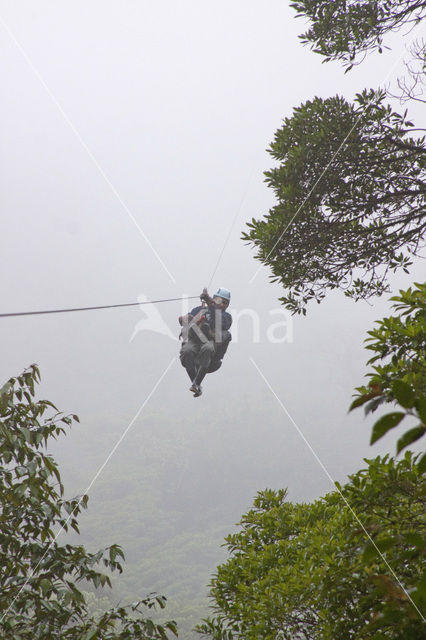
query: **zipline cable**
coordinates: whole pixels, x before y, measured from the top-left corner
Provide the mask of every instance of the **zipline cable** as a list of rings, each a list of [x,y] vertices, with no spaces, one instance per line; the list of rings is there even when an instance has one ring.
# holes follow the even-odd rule
[[[26,316],[50,314],[84,311],[104,309],[135,306],[150,304],[155,304],[174,301],[195,299],[200,296],[184,296],[184,297],[139,302],[137,302],[107,305],[84,307],[47,310],[21,312],[5,313],[0,313],[0,318],[9,317]]]
[[[241,211],[242,207],[244,203],[249,189],[251,185],[252,178],[255,170],[254,166],[250,173],[242,196],[240,200],[239,205],[233,218],[226,237],[215,266],[211,275],[207,288],[209,289],[221,261],[227,245],[231,236],[232,231],[236,221]]]

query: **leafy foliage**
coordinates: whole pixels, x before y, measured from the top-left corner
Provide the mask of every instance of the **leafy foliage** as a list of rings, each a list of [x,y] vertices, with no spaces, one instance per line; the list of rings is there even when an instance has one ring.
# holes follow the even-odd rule
[[[367,348],[375,354],[367,362],[373,366],[373,371],[367,374],[370,379],[368,385],[357,388],[357,396],[351,405],[351,409],[364,405],[366,414],[372,413],[383,403],[396,403],[401,410],[384,415],[373,425],[371,444],[375,442],[391,429],[400,424],[405,417],[412,416],[420,422],[410,429],[398,440],[397,453],[423,436],[426,431],[426,283],[416,285],[406,291],[400,291],[398,296],[392,297],[393,307],[400,314],[389,317],[377,322],[378,327],[368,332]],[[426,470],[426,455],[419,464]]]
[[[384,103],[385,92],[363,91],[352,104],[339,96],[326,99],[316,98],[294,109],[293,116],[285,119],[282,127],[277,131],[269,152],[279,165],[265,173],[267,183],[274,191],[278,201],[265,218],[248,223],[249,230],[242,238],[259,250],[256,258],[271,268],[273,281],[278,281],[290,292],[280,300],[293,312],[304,313],[308,301],[314,299],[321,302],[327,289],[343,289],[346,295],[357,299],[383,293],[386,289],[386,276],[389,270],[407,269],[411,262],[409,254],[418,253],[426,226],[426,155],[425,138],[416,139],[408,136],[412,123]]]
[[[58,534],[71,528],[78,533],[78,515],[87,505],[88,497],[84,495],[68,500],[64,498],[64,489],[56,462],[45,451],[48,441],[62,434],[77,416],[63,416],[49,400],[34,401],[35,383],[39,381],[39,370],[34,364],[20,376],[9,380],[0,390],[0,623],[1,637],[9,640],[39,639],[52,640],[65,638],[81,640],[167,639],[167,630],[176,631],[173,622],[159,625],[141,615],[143,608],[164,607],[165,598],[154,594],[129,607],[119,606],[106,611],[95,620],[88,615],[85,597],[77,585],[81,583],[96,588],[110,585],[109,572],[122,570],[121,561],[125,556],[117,544],[95,553],[88,553],[83,546],[67,544],[61,547],[57,542]]]
[[[264,490],[257,495],[253,508],[242,518],[240,531],[226,538],[230,559],[220,566],[211,584],[211,595],[215,616],[197,627],[200,634],[218,640],[273,640],[282,639],[337,640],[379,638],[419,640],[424,637],[424,621],[420,612],[426,605],[425,575],[422,571],[422,555],[425,550],[425,480],[420,473],[411,454],[407,453],[401,462],[386,458],[366,461],[369,466],[349,478],[349,483],[311,504],[293,504],[286,501],[286,491]],[[365,530],[370,534],[370,541],[366,540]],[[390,565],[399,579],[389,570]]]
[[[311,44],[314,52],[324,55],[326,60],[343,60],[346,65],[352,66],[358,55],[362,55],[372,50],[377,50],[382,53],[383,37],[387,32],[393,31],[405,25],[409,25],[420,21],[426,13],[426,2],[422,0],[332,0],[295,0],[289,4],[297,11],[299,16],[307,18],[312,22],[309,30],[301,36],[302,42]]]

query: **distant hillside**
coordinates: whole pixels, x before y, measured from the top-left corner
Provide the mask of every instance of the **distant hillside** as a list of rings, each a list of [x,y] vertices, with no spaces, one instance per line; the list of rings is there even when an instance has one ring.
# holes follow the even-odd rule
[[[191,414],[174,421],[170,411],[147,412],[137,420],[104,469],[90,491],[89,508],[81,519],[81,540],[91,550],[115,542],[121,544],[126,554],[125,572],[115,579],[110,601],[133,601],[154,590],[168,597],[167,617],[175,617],[179,623],[181,639],[192,639],[191,629],[207,612],[207,593],[210,576],[226,556],[221,546],[225,535],[231,531],[260,488],[288,486],[292,499],[307,500],[320,494],[328,485],[315,461],[274,400],[262,391],[258,397],[235,400],[235,406],[222,406],[206,414],[203,404],[197,404]],[[130,418],[109,415],[93,417],[74,427],[67,439],[59,441],[54,454],[61,466],[67,493],[78,493],[84,491],[128,424]]]

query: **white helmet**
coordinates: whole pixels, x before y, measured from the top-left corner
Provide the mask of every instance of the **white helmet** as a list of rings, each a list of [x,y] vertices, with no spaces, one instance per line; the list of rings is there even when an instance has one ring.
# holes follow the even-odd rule
[[[217,292],[216,291],[215,296],[220,297],[230,302],[231,296],[230,291],[224,288],[219,288]]]

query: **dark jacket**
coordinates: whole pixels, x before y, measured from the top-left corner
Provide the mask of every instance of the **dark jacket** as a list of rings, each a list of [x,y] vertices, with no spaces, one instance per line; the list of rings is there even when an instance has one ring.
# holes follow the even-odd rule
[[[190,315],[194,317],[201,311],[205,310],[204,316],[205,322],[209,327],[213,332],[216,327],[216,323],[219,322],[220,324],[220,329],[223,331],[229,331],[232,324],[232,316],[228,312],[219,309],[214,305],[206,307],[200,306],[196,307],[190,311]]]

